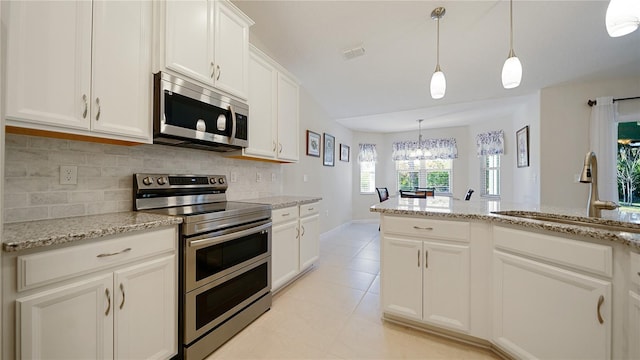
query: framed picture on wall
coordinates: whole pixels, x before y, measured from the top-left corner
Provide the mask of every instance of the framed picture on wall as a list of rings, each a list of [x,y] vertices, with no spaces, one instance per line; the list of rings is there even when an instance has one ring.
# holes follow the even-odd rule
[[[530,127],[526,126],[516,132],[517,148],[517,167],[529,167],[529,128]]]
[[[335,137],[329,134],[324,133],[324,138],[323,161],[323,166],[335,166]]]
[[[349,161],[350,151],[350,147],[346,145],[342,144],[340,144],[340,161],[350,162]]]
[[[306,154],[309,156],[320,157],[320,143],[321,139],[320,134],[314,132],[309,130],[307,130],[306,149]]]

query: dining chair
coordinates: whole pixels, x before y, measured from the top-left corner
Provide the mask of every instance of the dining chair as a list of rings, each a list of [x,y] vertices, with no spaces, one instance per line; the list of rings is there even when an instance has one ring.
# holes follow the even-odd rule
[[[387,188],[385,187],[383,188],[376,188],[379,198],[379,201],[382,202],[389,199],[389,193]]]
[[[435,195],[435,188],[433,187],[428,187],[424,188],[416,187],[415,190],[415,192],[422,192],[422,191],[426,192],[426,196],[430,197],[434,197]]]
[[[403,198],[426,198],[427,196],[427,192],[425,191],[412,191],[400,190],[400,197]]]

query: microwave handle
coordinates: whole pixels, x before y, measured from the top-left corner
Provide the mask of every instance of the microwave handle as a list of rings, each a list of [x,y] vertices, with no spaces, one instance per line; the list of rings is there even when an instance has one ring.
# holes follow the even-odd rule
[[[232,125],[231,134],[229,138],[229,144],[233,144],[234,140],[235,140],[236,130],[236,114],[234,110],[232,105],[229,105],[229,110],[231,114],[232,121]]]

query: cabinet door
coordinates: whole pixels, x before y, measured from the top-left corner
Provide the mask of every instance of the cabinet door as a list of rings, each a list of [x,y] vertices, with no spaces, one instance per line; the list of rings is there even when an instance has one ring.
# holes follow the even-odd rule
[[[90,129],[89,113],[91,70],[91,35],[92,9],[91,2],[83,1],[11,1],[5,16],[8,20],[7,43],[7,59],[6,116],[8,125],[14,125],[41,128],[38,124],[43,125],[60,126],[77,129]]]
[[[214,60],[214,1],[202,0],[168,0],[166,4],[165,33],[165,67],[206,84],[213,85]]]
[[[626,317],[629,322],[628,328],[629,328],[628,346],[629,346],[627,359],[640,359],[640,295],[633,291],[629,291],[628,298],[629,303],[628,308],[629,313]]]
[[[609,359],[611,355],[611,283],[567,270],[494,250],[494,341],[517,358],[594,359]]]
[[[94,1],[93,40],[93,52],[92,61],[93,67],[91,111],[92,130],[103,133],[121,135],[151,142],[151,94],[152,84],[151,61],[151,25],[152,3],[148,1]]]
[[[319,257],[319,214],[309,216],[300,218],[300,270],[303,270],[311,266]]]
[[[465,332],[469,330],[470,279],[469,246],[431,242],[424,242],[424,246],[423,307],[423,319],[434,324]]]
[[[225,1],[216,1],[215,21],[215,46],[214,61],[216,69],[215,80],[215,86],[220,89],[244,99],[247,99],[248,79],[247,73],[249,54],[249,24],[241,12],[231,4]]]
[[[288,281],[298,274],[299,256],[299,238],[298,219],[294,221],[288,222],[273,226],[272,231],[272,290],[276,290],[283,286]]]
[[[114,305],[116,311],[114,320],[115,334],[114,344],[116,359],[166,359],[177,353],[177,296],[175,254],[155,260],[150,261],[115,272],[114,281],[115,300]]]
[[[112,274],[100,277],[92,278],[16,300],[17,345],[16,343],[17,358],[31,359],[113,359],[113,314],[115,307],[112,285]]]
[[[411,318],[418,320],[422,320],[422,269],[423,264],[422,241],[407,240],[390,237],[383,238],[382,261],[382,300],[383,311],[388,313]]]
[[[298,108],[299,100],[299,88],[296,82],[280,73],[278,74],[277,91],[278,143],[278,158],[284,160],[296,161],[299,159],[298,140],[300,136],[299,131],[299,112]]]
[[[245,154],[269,158],[275,158],[277,147],[276,141],[277,123],[276,97],[277,89],[277,72],[274,67],[267,62],[259,53],[251,50],[249,64],[249,127],[248,138],[249,146],[243,150]]]

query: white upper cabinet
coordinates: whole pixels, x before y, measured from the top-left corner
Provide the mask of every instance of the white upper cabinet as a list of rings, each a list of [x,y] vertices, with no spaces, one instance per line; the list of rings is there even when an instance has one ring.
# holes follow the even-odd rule
[[[242,99],[247,99],[248,89],[248,66],[249,52],[248,48],[249,28],[254,22],[227,0],[210,0],[184,1],[170,0],[160,4],[165,4],[164,47],[165,68],[196,80],[206,85],[215,87],[229,94],[234,95]]]
[[[299,89],[298,82],[277,63],[259,50],[252,46],[250,47],[249,68],[249,146],[242,151],[242,156],[283,162],[295,162],[299,160]]]
[[[151,142],[151,27],[152,3],[144,1],[110,2],[104,1],[16,1],[8,3],[3,15],[7,20],[7,85],[6,89],[7,125],[43,130],[138,142]]]

